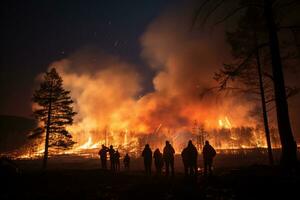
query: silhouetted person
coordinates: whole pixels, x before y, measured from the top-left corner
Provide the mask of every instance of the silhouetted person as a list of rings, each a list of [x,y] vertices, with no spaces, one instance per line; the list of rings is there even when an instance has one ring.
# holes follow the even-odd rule
[[[112,145],[111,145],[108,151],[110,156],[110,160],[111,166],[110,164],[110,168],[113,172],[115,169],[115,158],[114,153],[115,155],[115,150],[114,150]]]
[[[153,154],[156,171],[156,174],[159,175],[161,175],[163,166],[164,164],[163,160],[163,156],[159,149],[157,148],[154,152],[154,156]]]
[[[211,176],[212,174],[212,170],[213,158],[215,157],[216,153],[215,149],[210,145],[208,141],[205,141],[205,144],[203,148],[203,153],[204,169],[204,175],[207,175],[208,171]]]
[[[152,159],[152,151],[149,145],[150,144],[146,144],[144,149],[142,153],[142,157],[144,158],[144,163],[145,171],[147,175],[151,175],[151,171]]]
[[[104,145],[102,145],[102,147],[99,152],[98,154],[99,154],[101,162],[101,168],[103,169],[107,169],[107,156],[108,148]]]
[[[197,161],[198,153],[197,149],[193,144],[191,140],[188,143],[187,149],[188,155],[189,161],[188,159],[189,171],[189,175],[192,176],[197,174]]]
[[[130,169],[130,158],[128,154],[129,153],[127,153],[124,158],[123,160],[124,166],[125,169],[128,170]]]
[[[169,174],[169,169],[171,169],[172,176],[174,176],[174,157],[175,151],[171,144],[170,145],[169,141],[166,141],[166,144],[163,150],[163,158],[165,162],[166,170],[166,176],[170,175]]]
[[[117,150],[114,155],[115,167],[116,171],[120,171],[120,153],[117,151],[119,150]]]

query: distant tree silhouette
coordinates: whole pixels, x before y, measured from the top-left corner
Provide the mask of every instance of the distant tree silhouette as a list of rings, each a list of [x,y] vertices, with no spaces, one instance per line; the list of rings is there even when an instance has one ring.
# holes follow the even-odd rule
[[[46,169],[47,165],[48,155],[48,148],[51,147],[63,148],[64,149],[71,147],[74,143],[71,135],[66,129],[66,125],[71,125],[73,122],[73,118],[76,113],[73,110],[72,106],[73,102],[70,96],[70,91],[66,91],[63,87],[63,81],[57,72],[55,68],[53,68],[44,75],[44,81],[40,84],[40,88],[34,92],[33,98],[33,102],[37,104],[34,110],[34,115],[39,122],[39,127],[35,129],[31,137],[41,136],[45,132],[45,144],[43,164],[43,169]]]
[[[265,1],[251,0],[244,0],[240,1],[239,5],[230,11],[214,24],[218,24],[223,22],[240,12],[252,7],[259,9],[262,16],[262,20],[264,20],[265,27],[267,34],[267,45],[270,51],[270,58],[271,62],[274,93],[277,115],[277,121],[280,138],[281,142],[282,150],[281,163],[285,166],[289,168],[294,168],[297,162],[297,150],[295,141],[292,133],[288,111],[287,97],[286,90],[283,73],[283,68],[281,55],[278,36],[278,30],[280,30],[278,18],[277,19],[274,13],[274,10],[279,7],[281,8],[290,6],[299,3],[299,1],[292,1],[288,2],[281,0],[282,1],[263,0]],[[203,20],[203,23],[220,7],[228,2],[223,0],[218,1],[206,0],[201,4],[196,12],[193,24],[194,24],[201,12],[207,12],[203,9],[209,4],[212,3],[212,9],[208,9],[207,13]],[[257,56],[257,48],[253,50],[253,54]]]

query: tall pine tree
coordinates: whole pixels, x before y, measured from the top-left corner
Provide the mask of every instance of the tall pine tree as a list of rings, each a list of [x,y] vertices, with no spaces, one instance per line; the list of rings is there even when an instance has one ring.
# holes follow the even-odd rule
[[[34,114],[40,125],[34,132],[33,136],[39,136],[45,133],[45,144],[43,164],[43,169],[46,169],[47,165],[48,155],[48,148],[53,147],[65,149],[70,148],[74,143],[71,135],[66,129],[66,125],[71,125],[73,122],[73,118],[76,113],[74,112],[72,107],[73,101],[70,96],[70,91],[66,91],[63,87],[63,81],[54,67],[48,73],[47,71],[41,84],[39,89],[34,92],[33,98],[33,102],[37,104]]]

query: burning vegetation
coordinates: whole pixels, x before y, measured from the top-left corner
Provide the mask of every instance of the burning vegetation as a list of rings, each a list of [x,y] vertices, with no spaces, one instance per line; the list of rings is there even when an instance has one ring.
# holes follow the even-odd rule
[[[50,68],[55,67],[62,78],[64,87],[71,92],[71,97],[74,101],[74,109],[77,114],[72,125],[68,126],[67,130],[71,135],[75,143],[71,149],[64,151],[57,151],[52,149],[50,155],[57,154],[80,154],[86,156],[95,156],[101,145],[112,145],[120,151],[139,156],[142,147],[148,142],[153,148],[162,148],[165,140],[169,140],[179,154],[190,138],[200,151],[205,140],[209,140],[212,145],[219,149],[232,149],[266,147],[265,134],[259,112],[254,116],[250,114],[260,103],[251,101],[250,95],[238,95],[209,94],[204,98],[200,97],[204,91],[215,86],[213,75],[222,66],[224,61],[231,60],[230,49],[224,39],[224,32],[222,28],[210,34],[197,30],[190,32],[189,30],[191,8],[186,8],[181,13],[171,12],[163,14],[150,24],[140,39],[142,49],[141,56],[150,68],[146,73],[140,67],[127,62],[115,56],[107,54],[98,49],[90,47],[85,47],[64,59],[51,63]],[[19,157],[24,158],[39,156],[43,151],[43,144],[39,143],[34,149],[26,147]],[[279,140],[276,125],[271,123],[270,131],[272,146],[279,147]],[[149,71],[154,74],[151,88],[147,88],[144,83]]]
[[[206,129],[195,121],[193,126],[189,129],[171,130],[167,128],[163,128],[161,123],[153,132],[145,133],[125,130],[121,131],[115,131],[107,128],[103,130],[92,130],[83,136],[87,136],[87,141],[81,141],[76,139],[80,137],[81,133],[73,131],[74,139],[77,143],[72,148],[68,150],[50,149],[50,156],[64,154],[73,154],[85,157],[98,157],[98,152],[102,144],[108,146],[112,143],[122,154],[129,153],[133,156],[139,157],[145,144],[150,144],[153,149],[158,148],[162,149],[166,140],[169,140],[174,146],[176,153],[181,153],[182,149],[186,146],[186,142],[191,139],[201,153],[205,140],[209,140],[214,147],[218,150],[253,149],[251,148],[266,148],[266,142],[264,133],[262,127],[251,127],[249,126],[233,127],[227,117],[218,120],[219,126],[210,129]],[[20,154],[16,154],[17,157],[22,159],[39,157],[43,156],[44,150],[44,143],[40,143],[25,149]],[[279,148],[279,139],[275,129],[272,129],[272,143],[274,148]]]

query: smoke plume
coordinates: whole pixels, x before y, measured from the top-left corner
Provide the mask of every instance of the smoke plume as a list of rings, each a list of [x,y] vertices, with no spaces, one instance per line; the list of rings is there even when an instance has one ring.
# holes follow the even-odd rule
[[[224,32],[221,27],[212,32],[201,30],[190,30],[193,11],[190,7],[182,7],[178,13],[178,7],[168,10],[154,20],[146,29],[140,40],[142,49],[141,57],[156,74],[152,77],[153,91],[140,95],[143,88],[142,81],[148,75],[138,72],[137,67],[115,56],[109,55],[94,48],[84,48],[65,59],[52,63],[50,67],[56,67],[63,79],[65,87],[70,90],[72,97],[75,101],[75,109],[78,113],[73,126],[69,128],[74,134],[75,141],[84,142],[92,135],[93,139],[103,138],[103,134],[107,129],[112,132],[125,131],[132,131],[132,134],[146,134],[153,133],[158,127],[163,131],[179,132],[191,130],[195,120],[203,125],[208,129],[220,126],[220,120],[229,119],[231,126],[252,126],[257,122],[249,116],[249,112],[253,107],[255,103],[251,103],[244,98],[235,96],[211,95],[201,99],[200,94],[206,89],[216,85],[212,75],[221,67],[223,63],[230,59],[230,50],[224,40]]]

